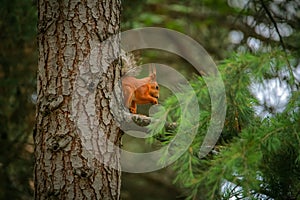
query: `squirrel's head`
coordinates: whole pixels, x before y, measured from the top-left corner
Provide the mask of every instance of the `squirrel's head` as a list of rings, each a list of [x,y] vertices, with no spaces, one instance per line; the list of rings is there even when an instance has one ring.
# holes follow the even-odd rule
[[[151,79],[150,84],[149,82],[150,87],[150,91],[149,92],[151,96],[158,99],[159,97],[159,86],[157,82],[156,81],[156,68],[152,66],[150,66],[149,71],[149,76]]]
[[[149,94],[153,97],[158,99],[159,97],[159,86],[157,82],[152,82],[148,84],[150,85],[150,87]]]

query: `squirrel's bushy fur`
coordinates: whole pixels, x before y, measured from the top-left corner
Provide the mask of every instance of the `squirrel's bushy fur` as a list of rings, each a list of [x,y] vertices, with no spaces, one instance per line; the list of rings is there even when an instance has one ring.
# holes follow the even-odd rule
[[[139,79],[135,77],[140,73],[141,69],[137,67],[137,62],[133,54],[127,54],[129,55],[124,54],[122,57],[122,88],[125,106],[128,108],[130,112],[134,114],[137,113],[137,104],[158,104],[159,92],[159,88],[158,84],[156,80],[156,71],[155,67],[150,67],[149,72],[149,76],[144,78]]]

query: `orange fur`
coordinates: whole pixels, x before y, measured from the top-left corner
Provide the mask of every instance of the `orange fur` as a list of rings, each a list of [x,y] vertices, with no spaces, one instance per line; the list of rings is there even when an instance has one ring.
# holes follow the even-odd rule
[[[124,98],[124,103],[131,113],[136,114],[137,112],[137,104],[158,104],[159,92],[159,87],[157,82],[156,81],[156,73],[154,68],[152,72],[150,72],[149,76],[141,79],[138,79],[134,77],[130,76],[125,76],[122,80],[122,87]]]

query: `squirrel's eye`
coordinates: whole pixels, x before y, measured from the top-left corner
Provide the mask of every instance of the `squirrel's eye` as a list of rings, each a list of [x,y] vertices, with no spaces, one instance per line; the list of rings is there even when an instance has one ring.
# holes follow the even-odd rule
[[[157,91],[159,88],[159,86],[154,87],[156,88]]]

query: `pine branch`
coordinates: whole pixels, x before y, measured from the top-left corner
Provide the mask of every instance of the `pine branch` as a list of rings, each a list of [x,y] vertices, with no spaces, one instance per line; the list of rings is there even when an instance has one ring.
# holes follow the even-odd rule
[[[149,131],[147,127],[150,123],[160,122],[158,121],[160,120],[154,118],[143,115],[137,114],[130,114],[128,113],[125,118],[125,120],[122,124],[122,127],[124,131],[129,130],[141,131],[146,132],[148,133]],[[165,123],[164,127],[166,132],[170,132],[174,131],[177,127],[177,123],[175,122],[165,122]]]

